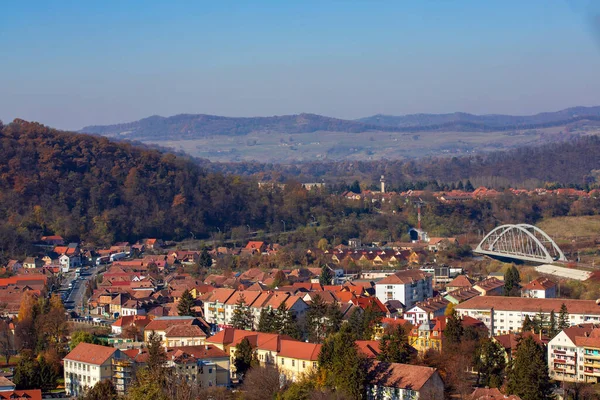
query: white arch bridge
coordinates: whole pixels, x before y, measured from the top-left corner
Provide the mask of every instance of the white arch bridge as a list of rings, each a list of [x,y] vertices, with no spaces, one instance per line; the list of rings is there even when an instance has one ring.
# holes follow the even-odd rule
[[[497,227],[485,236],[474,251],[475,253],[487,255],[494,257],[510,258],[525,261],[544,263],[551,263],[555,261],[567,261],[562,251],[552,239],[544,232],[540,229],[534,226],[526,224],[510,224]]]

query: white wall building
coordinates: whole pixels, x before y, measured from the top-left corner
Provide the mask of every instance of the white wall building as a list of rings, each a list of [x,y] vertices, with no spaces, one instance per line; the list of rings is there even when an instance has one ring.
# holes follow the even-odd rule
[[[600,306],[593,300],[547,299],[539,299],[497,296],[479,296],[468,300],[455,306],[457,313],[463,316],[467,315],[484,322],[492,336],[514,332],[520,332],[524,320],[527,315],[531,320],[541,311],[548,321],[553,310],[557,319],[562,305],[566,305],[568,312],[570,325],[595,322],[600,322]]]
[[[382,279],[375,284],[376,297],[383,303],[392,300],[398,300],[408,309],[412,308],[417,302],[422,301],[433,296],[432,280],[431,275],[419,270],[403,270]]]
[[[113,358],[123,358],[127,357],[115,348],[85,343],[81,343],[64,358],[64,370],[65,390],[67,395],[72,396],[78,396],[82,394],[97,383],[105,379],[112,380],[113,375],[112,362]]]

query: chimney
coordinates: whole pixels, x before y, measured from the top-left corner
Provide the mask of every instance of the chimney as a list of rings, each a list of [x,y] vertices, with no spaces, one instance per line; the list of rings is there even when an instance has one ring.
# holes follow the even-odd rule
[[[207,344],[205,344],[205,350],[209,350],[209,345]]]
[[[384,193],[385,193],[385,180],[384,175],[381,175],[380,184],[381,182],[381,192]]]
[[[143,353],[143,349],[140,347],[138,350],[138,355],[141,355]]]

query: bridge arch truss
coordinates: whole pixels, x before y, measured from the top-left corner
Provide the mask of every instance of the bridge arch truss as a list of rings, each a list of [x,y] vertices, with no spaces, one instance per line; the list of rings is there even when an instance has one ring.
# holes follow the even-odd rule
[[[557,261],[567,261],[564,254],[555,242],[542,230],[534,226],[527,224],[510,224],[497,227],[487,234],[479,244],[474,252],[491,256],[511,258],[526,261],[545,263],[551,263]]]

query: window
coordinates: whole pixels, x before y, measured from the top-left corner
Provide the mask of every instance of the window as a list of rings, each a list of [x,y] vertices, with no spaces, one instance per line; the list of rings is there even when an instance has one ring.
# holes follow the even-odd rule
[[[284,360],[282,357],[281,361],[281,365],[284,365]]]
[[[306,366],[305,363],[306,365],[305,361],[302,361],[302,367],[303,369],[307,367]]]
[[[313,362],[313,368],[317,368],[317,362]]]
[[[292,359],[291,362],[293,368],[295,365],[295,360]]]

